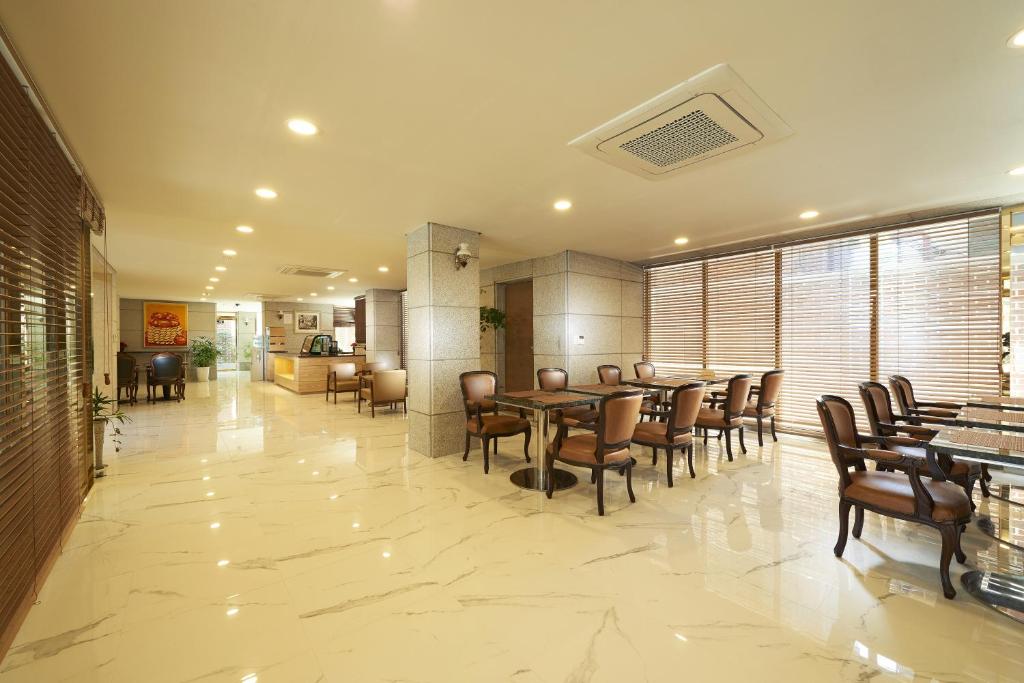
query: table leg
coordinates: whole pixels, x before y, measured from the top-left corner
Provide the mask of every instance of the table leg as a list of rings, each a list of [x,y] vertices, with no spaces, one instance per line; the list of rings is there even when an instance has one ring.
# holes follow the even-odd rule
[[[547,446],[549,438],[549,422],[547,410],[534,410],[535,420],[533,437],[535,444],[535,453],[533,465],[513,472],[510,476],[511,482],[522,488],[544,492],[547,488],[547,481],[544,466]],[[556,468],[553,473],[554,479],[554,490],[560,490],[570,488],[577,483],[577,477],[570,472]]]
[[[989,483],[988,488],[990,492],[990,498],[1001,500],[1019,506],[1024,506],[1024,487],[1018,485],[1006,484],[995,484]]]
[[[961,582],[966,591],[978,600],[1020,623],[1024,623],[1024,578],[1004,573],[974,570],[966,572],[961,576]]]

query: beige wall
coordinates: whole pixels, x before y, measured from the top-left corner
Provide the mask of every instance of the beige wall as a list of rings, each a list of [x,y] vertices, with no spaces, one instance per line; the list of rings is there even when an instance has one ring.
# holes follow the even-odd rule
[[[366,311],[366,358],[368,362],[386,362],[389,368],[396,369],[400,367],[401,323],[401,292],[397,290],[371,289],[365,293]]]
[[[164,349],[148,349],[144,347],[143,300],[122,298],[119,305],[120,319],[120,340],[127,345],[127,350],[137,357],[140,365],[140,387],[144,384],[145,378],[142,369],[146,360],[153,354],[161,350],[167,350],[188,356],[186,347],[168,347]],[[167,303],[188,303],[188,334],[189,342],[200,336],[216,340],[216,312],[214,303],[167,301]],[[216,378],[216,369],[215,364],[210,370],[211,379]],[[190,373],[188,379],[194,379],[194,374]],[[151,301],[166,301],[161,299],[154,299]]]
[[[333,320],[333,304],[313,304],[306,302],[265,302],[263,306],[263,327],[276,326],[283,327],[285,332],[286,353],[296,354],[300,352],[303,340],[309,332],[295,332],[295,313],[301,311],[320,312],[320,328],[323,333],[334,335]],[[283,322],[279,316],[281,314],[292,314],[292,320],[287,323]]]
[[[92,264],[91,295],[93,362],[92,384],[103,394],[113,398],[117,395],[116,356],[119,348],[120,334],[120,315],[116,273],[104,260],[101,252],[93,245],[91,257]],[[109,384],[105,383],[105,373],[109,373]]]
[[[580,384],[597,382],[597,365],[612,364],[622,367],[624,376],[633,376],[632,365],[642,358],[642,269],[630,263],[575,251],[565,251],[551,256],[522,261],[481,271],[480,304],[502,308],[502,283],[529,278],[533,280],[534,330],[534,370],[544,367],[560,367],[569,370],[571,382]],[[488,332],[481,335],[481,365],[502,377],[504,368],[502,336]],[[583,343],[575,343],[581,334]]]

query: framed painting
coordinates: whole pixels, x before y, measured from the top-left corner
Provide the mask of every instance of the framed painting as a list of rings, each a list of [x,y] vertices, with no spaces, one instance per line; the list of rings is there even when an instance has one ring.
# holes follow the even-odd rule
[[[294,331],[297,333],[314,333],[320,331],[320,313],[315,311],[296,311],[294,321]]]
[[[148,348],[183,347],[188,344],[188,304],[157,302],[143,302],[144,346]]]

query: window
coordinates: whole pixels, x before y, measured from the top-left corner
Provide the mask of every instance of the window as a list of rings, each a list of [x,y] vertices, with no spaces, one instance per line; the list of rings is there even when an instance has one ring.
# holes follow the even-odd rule
[[[703,262],[695,261],[676,265],[650,268],[645,271],[644,286],[645,315],[644,358],[655,362],[660,372],[670,372],[701,369],[704,365],[703,334],[704,321],[703,298]]]
[[[709,259],[706,264],[706,366],[719,374],[762,373],[775,367],[775,258],[773,252],[765,251]]]

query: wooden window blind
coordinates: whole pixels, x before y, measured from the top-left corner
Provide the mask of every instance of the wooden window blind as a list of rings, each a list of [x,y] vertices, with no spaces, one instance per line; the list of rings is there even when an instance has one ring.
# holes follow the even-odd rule
[[[775,273],[774,252],[762,251],[709,259],[706,266],[706,313],[705,322],[706,366],[720,374],[761,373],[775,367]]]
[[[856,385],[870,378],[870,349],[869,340],[871,309],[870,273],[870,236],[859,236],[780,248],[781,367],[786,371],[777,418],[780,425],[789,429],[821,431],[814,398],[827,393],[843,396],[853,405],[862,429],[867,429]]]
[[[87,347],[89,249],[87,229],[82,218],[82,183],[6,62],[0,59],[0,655],[10,641],[19,618],[58,549],[62,535],[77,517],[82,500],[91,483],[91,463]]]
[[[698,370],[704,366],[703,336],[704,320],[703,263],[699,261],[645,269],[644,282],[644,358],[654,363],[660,374],[688,370]],[[633,376],[626,370],[627,376]]]
[[[964,401],[971,394],[999,394],[1000,324],[999,215],[992,214],[894,230],[878,235],[878,347],[879,381],[886,383],[891,374],[900,374],[910,378],[918,399]]]

